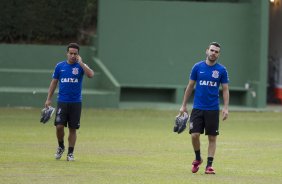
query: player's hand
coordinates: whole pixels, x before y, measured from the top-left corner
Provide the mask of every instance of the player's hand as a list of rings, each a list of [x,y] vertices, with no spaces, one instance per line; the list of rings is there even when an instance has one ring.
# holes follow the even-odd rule
[[[45,105],[46,109],[47,108],[50,106],[51,106],[52,101],[50,100],[46,100]]]
[[[79,63],[83,63],[82,60],[81,56],[79,55],[77,55],[77,62]]]
[[[222,111],[223,121],[227,119],[228,117],[228,109],[224,108],[223,109]]]
[[[186,106],[181,106],[180,110],[179,111],[180,116],[181,115],[185,112],[188,114],[189,114]]]

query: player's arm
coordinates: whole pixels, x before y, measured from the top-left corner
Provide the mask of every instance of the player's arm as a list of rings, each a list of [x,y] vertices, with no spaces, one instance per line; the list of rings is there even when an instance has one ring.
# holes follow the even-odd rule
[[[223,120],[226,120],[228,118],[228,114],[229,110],[228,112],[229,100],[229,88],[228,83],[224,83],[223,85],[222,83],[223,98],[223,107],[222,112]]]
[[[77,60],[79,64],[83,69],[85,73],[88,78],[92,78],[94,75],[94,71],[87,66],[89,65],[87,65],[84,63],[83,63],[82,59],[78,54],[77,59]]]
[[[57,86],[58,80],[59,79],[55,79],[53,78],[50,84],[47,97],[45,104],[45,107],[51,106],[52,101],[52,97]]]
[[[187,112],[187,104],[188,100],[192,93],[193,92],[196,81],[190,79],[186,88],[185,93],[183,99],[182,105],[180,109],[180,113],[182,114],[183,112]]]

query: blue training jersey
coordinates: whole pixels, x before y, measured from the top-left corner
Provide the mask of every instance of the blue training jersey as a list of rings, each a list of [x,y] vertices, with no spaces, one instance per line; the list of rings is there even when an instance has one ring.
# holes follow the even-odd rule
[[[196,81],[196,85],[194,97],[194,101],[193,108],[203,110],[219,110],[219,90],[220,84],[228,83],[229,81],[228,77],[228,73],[225,67],[222,65],[218,63],[212,66],[207,65],[205,61],[200,61],[193,66],[190,76],[190,80],[192,80]]]
[[[63,61],[61,62],[60,62],[56,65],[55,70],[53,74],[53,79],[58,79],[59,83],[59,91],[57,99],[58,102],[80,102],[82,101],[82,97],[81,93],[82,89],[82,83],[84,72],[81,66],[77,63],[72,64],[68,64],[67,61]]]

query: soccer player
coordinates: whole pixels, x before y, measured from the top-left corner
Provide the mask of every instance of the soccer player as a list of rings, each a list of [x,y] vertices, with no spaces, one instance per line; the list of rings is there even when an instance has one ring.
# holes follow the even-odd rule
[[[81,93],[82,89],[82,84],[84,73],[88,78],[92,78],[94,75],[94,71],[87,66],[82,60],[79,54],[79,45],[76,43],[70,43],[67,47],[67,60],[58,63],[55,68],[51,82],[49,87],[48,94],[45,104],[45,107],[51,106],[51,100],[58,83],[59,83],[59,90],[57,100],[57,104],[56,115],[54,124],[56,127],[56,134],[58,142],[58,147],[55,156],[56,159],[60,159],[65,149],[64,140],[64,127],[68,127],[69,131],[68,140],[68,148],[67,161],[74,161],[74,156],[73,154],[77,136],[75,131],[80,128],[80,120],[82,104],[81,105],[82,97]]]
[[[206,51],[206,59],[195,64],[192,69],[187,87],[184,94],[183,101],[182,105],[180,109],[180,113],[187,112],[187,102],[194,89],[195,84],[196,86],[194,96],[193,108],[191,113],[189,129],[189,133],[191,134],[192,143],[195,154],[195,159],[192,164],[192,173],[196,173],[199,169],[199,167],[203,161],[200,150],[200,134],[206,133],[204,134],[208,136],[208,151],[207,164],[205,170],[205,174],[215,174],[215,170],[212,166],[216,148],[216,139],[219,134],[219,90],[220,85],[222,86],[223,98],[223,103],[222,116],[223,120],[226,120],[228,116],[229,94],[229,89],[228,84],[229,80],[227,71],[225,67],[217,62],[217,60],[220,54],[221,46],[215,42],[211,42]]]

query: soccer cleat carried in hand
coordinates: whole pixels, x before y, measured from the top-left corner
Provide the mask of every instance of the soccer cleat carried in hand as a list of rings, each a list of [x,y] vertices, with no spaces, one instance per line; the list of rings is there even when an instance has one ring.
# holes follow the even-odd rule
[[[178,133],[179,134],[183,132],[186,128],[186,125],[189,118],[189,115],[185,112],[182,114],[180,114],[176,116],[175,123],[173,130],[173,131]]]
[[[50,105],[47,109],[46,107],[42,109],[41,113],[41,117],[40,122],[44,123],[43,124],[47,123],[52,116],[55,110],[56,109],[51,106]]]

